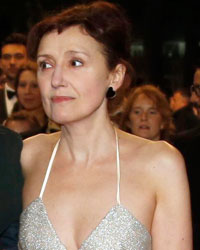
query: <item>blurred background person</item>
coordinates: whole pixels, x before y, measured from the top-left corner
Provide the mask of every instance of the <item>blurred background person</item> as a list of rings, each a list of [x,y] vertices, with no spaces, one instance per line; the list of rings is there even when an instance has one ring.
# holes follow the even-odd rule
[[[190,89],[188,88],[180,87],[175,90],[169,100],[171,109],[172,109],[173,113],[173,121],[176,128],[176,131],[179,133],[186,130],[191,129],[199,125],[200,120],[195,111],[196,104],[192,103],[191,101],[191,97],[193,94],[191,96]]]
[[[120,127],[124,130],[128,132],[147,139],[154,140],[162,140],[171,141],[171,136],[175,130],[172,120],[172,113],[170,108],[169,103],[164,93],[157,87],[152,84],[145,84],[140,86],[133,88],[125,103],[123,113],[121,118]]]
[[[15,86],[14,88],[15,79],[19,69],[23,66],[27,64],[28,58],[27,60],[26,41],[26,37],[24,34],[18,33],[13,33],[6,37],[5,39],[2,43],[1,45],[0,56],[1,54],[0,62],[0,66],[2,70],[6,77],[6,81],[3,89],[0,89],[0,123],[2,123],[7,117],[11,115],[14,106],[17,101],[17,98],[15,94]]]
[[[15,84],[16,96],[17,94],[18,100],[13,109],[13,114],[16,112],[23,110],[23,111],[27,111],[26,114],[30,113],[29,114],[30,116],[34,116],[41,129],[34,131],[38,133],[40,132],[49,133],[55,132],[60,130],[60,126],[54,122],[49,119],[48,118],[45,113],[43,107],[40,92],[37,81],[37,66],[34,62],[30,62],[30,63],[20,69],[16,77]]]
[[[194,108],[193,109],[195,114],[200,118],[200,105],[199,101],[200,91],[200,65],[197,65],[195,69],[193,80],[193,83],[190,88],[191,92],[191,96],[190,100],[192,104],[193,103]]]
[[[48,120],[43,108],[42,103],[40,92],[37,81],[37,66],[33,64],[24,67],[20,69],[16,77],[15,86],[16,92],[18,99],[18,101],[15,105],[13,111],[16,112],[22,110],[28,111],[31,114],[37,119],[37,121],[41,128],[46,128],[48,123]]]
[[[174,142],[174,146],[178,148],[183,155],[186,163],[188,177],[190,186],[191,198],[192,210],[193,228],[194,246],[194,250],[200,250],[200,239],[199,235],[200,229],[200,205],[199,201],[200,193],[200,189],[199,185],[200,179],[199,163],[200,141],[200,124],[192,129],[189,129],[176,134],[173,140]],[[197,65],[193,77],[193,82],[191,86],[191,101],[195,106],[198,116],[198,112],[200,105],[200,65]]]
[[[0,67],[0,89],[4,89],[5,85],[7,78],[6,80],[6,76],[2,69]]]
[[[22,111],[15,112],[8,118],[5,120],[4,125],[6,127],[16,132],[21,135],[22,139],[24,139],[37,134],[40,133],[45,132],[38,122],[37,118],[31,113],[26,110],[20,110]]]
[[[178,88],[175,90],[170,98],[170,108],[171,108],[173,112],[177,112],[176,111],[181,109],[186,106],[190,103],[190,93],[189,89],[181,87],[182,88]]]

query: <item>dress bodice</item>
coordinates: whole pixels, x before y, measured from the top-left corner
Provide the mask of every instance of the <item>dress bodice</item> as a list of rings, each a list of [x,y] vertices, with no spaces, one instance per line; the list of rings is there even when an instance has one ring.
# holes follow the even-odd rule
[[[117,133],[116,132],[117,174],[117,204],[111,208],[102,220],[81,245],[79,250],[151,250],[151,237],[145,226],[136,219],[129,210],[120,203],[120,171],[119,148]],[[41,191],[40,196],[35,200],[22,212],[20,220],[19,249],[24,250],[67,250],[67,246],[64,246],[60,240],[50,220],[45,206],[43,202],[42,198],[50,172],[57,149],[59,143],[57,143],[52,154]]]

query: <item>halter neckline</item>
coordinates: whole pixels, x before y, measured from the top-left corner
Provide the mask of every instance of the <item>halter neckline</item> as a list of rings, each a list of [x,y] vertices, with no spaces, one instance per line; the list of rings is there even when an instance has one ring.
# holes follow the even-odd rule
[[[115,137],[116,145],[116,158],[117,176],[117,192],[116,197],[117,203],[119,206],[121,202],[120,201],[120,168],[119,145],[119,140],[117,130],[114,126]],[[44,193],[48,180],[53,164],[57,151],[60,141],[60,139],[59,139],[54,147],[49,163],[47,169],[45,176],[40,193],[39,198],[43,199],[42,198]]]

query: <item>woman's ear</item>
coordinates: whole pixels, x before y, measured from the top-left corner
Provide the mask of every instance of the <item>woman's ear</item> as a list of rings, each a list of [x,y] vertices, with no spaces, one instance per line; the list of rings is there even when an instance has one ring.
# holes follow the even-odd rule
[[[125,76],[126,70],[126,66],[123,64],[117,64],[115,68],[111,73],[111,77],[110,86],[116,91],[123,83]]]
[[[160,130],[163,130],[165,126],[164,122],[162,122],[160,126]]]

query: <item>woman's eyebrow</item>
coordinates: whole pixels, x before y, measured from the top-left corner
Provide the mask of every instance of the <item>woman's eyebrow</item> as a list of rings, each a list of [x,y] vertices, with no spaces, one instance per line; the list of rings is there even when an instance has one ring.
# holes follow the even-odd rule
[[[89,54],[87,52],[80,50],[68,50],[70,51],[66,51],[65,54],[73,54],[71,55],[76,54],[82,54],[88,57],[89,57]]]
[[[38,54],[37,57],[37,59],[41,57],[51,58],[53,57],[47,54]]]

